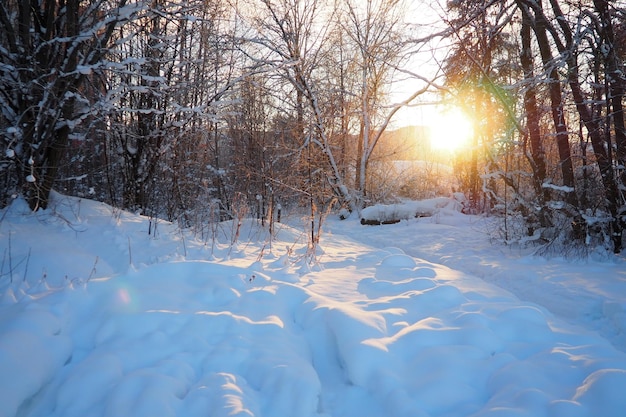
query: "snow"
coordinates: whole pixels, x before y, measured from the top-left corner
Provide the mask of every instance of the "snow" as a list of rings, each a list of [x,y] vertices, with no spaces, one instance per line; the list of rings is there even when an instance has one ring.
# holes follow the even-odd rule
[[[165,221],[149,227],[150,219],[114,209],[103,204],[54,194],[49,209],[32,214],[20,198],[1,213],[0,248],[3,253],[0,275],[0,417],[145,416],[260,416],[433,417],[438,416],[621,417],[626,414],[626,273],[623,257],[579,260],[538,258],[524,251],[491,244],[492,219],[461,214],[451,199],[406,203],[415,207],[430,206],[431,217],[411,218],[389,226],[362,226],[357,219],[327,219],[314,263],[310,262],[302,221],[295,216],[271,237],[255,220],[243,221],[237,242],[232,244],[233,225],[227,222],[216,226],[215,241],[201,240]]]
[[[576,190],[572,187],[566,186],[559,186],[548,182],[542,184],[542,188],[551,189],[557,191],[561,191],[566,193],[570,193],[575,191]]]
[[[430,217],[444,209],[456,211],[462,211],[466,200],[463,194],[459,193],[455,193],[452,197],[440,197],[416,201],[405,201],[401,203],[387,205],[379,204],[364,208],[361,213],[361,219],[365,221],[374,222],[386,222],[411,219],[417,217]]]

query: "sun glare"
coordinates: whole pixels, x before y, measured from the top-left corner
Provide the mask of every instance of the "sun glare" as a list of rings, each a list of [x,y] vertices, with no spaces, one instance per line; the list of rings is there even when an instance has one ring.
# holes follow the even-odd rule
[[[468,144],[473,133],[472,121],[464,112],[457,108],[447,109],[438,114],[431,123],[431,145],[434,149],[451,151],[452,152],[456,151]]]

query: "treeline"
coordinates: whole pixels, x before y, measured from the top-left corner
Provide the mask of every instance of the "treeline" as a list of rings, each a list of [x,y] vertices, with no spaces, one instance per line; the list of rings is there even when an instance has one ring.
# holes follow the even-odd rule
[[[334,4],[311,0],[250,1],[88,0],[7,0],[0,5],[0,56],[2,160],[0,166],[4,205],[17,195],[24,195],[33,210],[46,206],[51,187],[70,194],[88,195],[126,209],[188,223],[206,220],[206,216],[232,217],[235,211],[247,208],[262,217],[276,204],[316,206],[318,210],[336,204],[355,209],[361,206],[367,193],[367,166],[372,153],[391,117],[402,105],[387,102],[388,84],[400,72],[412,46],[399,2],[347,0]],[[402,99],[407,103],[419,95],[412,92]]]
[[[3,206],[19,195],[27,199],[32,209],[45,208],[52,188],[68,194],[86,196],[147,215],[162,216],[187,226],[247,215],[267,218],[282,206],[305,206],[313,216],[339,206],[356,212],[380,196],[389,197],[372,169],[382,138],[399,110],[430,94],[460,105],[476,119],[472,149],[457,160],[456,172],[475,212],[501,213],[508,222],[505,239],[568,244],[579,242],[621,251],[624,224],[626,141],[623,112],[626,50],[626,5],[619,1],[562,0],[450,1],[443,10],[429,9],[434,24],[424,25],[413,4],[396,0],[6,0],[0,4],[0,180]],[[408,88],[392,96],[392,87],[402,80]],[[425,55],[433,55],[436,67],[422,63]],[[432,45],[446,45],[445,54]]]

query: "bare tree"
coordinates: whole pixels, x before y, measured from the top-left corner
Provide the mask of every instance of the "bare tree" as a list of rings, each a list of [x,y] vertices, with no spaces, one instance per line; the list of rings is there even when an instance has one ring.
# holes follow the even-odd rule
[[[228,205],[227,186],[224,181],[224,159],[228,151],[222,124],[230,103],[228,95],[242,75],[238,69],[234,14],[223,2],[209,2],[195,1],[183,3],[155,0],[142,18],[117,33],[118,47],[112,52],[108,92],[105,99],[108,103],[108,128],[104,133],[109,145],[109,158],[121,173],[112,179],[121,178],[122,198],[119,204],[126,208],[149,214],[166,216],[170,220],[184,218],[200,196],[206,201],[218,200],[225,209]]]
[[[293,109],[295,116],[295,135],[300,137],[306,161],[315,161],[314,172],[325,172],[325,182],[342,203],[356,211],[361,207],[366,190],[368,162],[380,138],[398,110],[416,98],[424,89],[409,95],[399,103],[390,103],[386,100],[390,83],[406,57],[407,42],[403,39],[402,7],[399,1],[369,1],[365,4],[348,1],[337,2],[338,9],[322,3],[302,0],[283,0],[278,2],[263,1],[267,13],[256,17],[258,35],[253,38],[267,54],[257,59],[281,75],[293,89]],[[358,126],[358,137],[355,148],[356,155],[350,157],[347,139],[354,125]]]
[[[424,87],[413,92],[409,92],[397,103],[391,103],[389,88],[399,74],[406,76],[409,72],[403,67],[408,61],[408,51],[412,45],[409,39],[410,28],[404,17],[407,11],[406,4],[399,0],[369,0],[362,2],[346,0],[340,2],[340,23],[342,32],[351,39],[348,48],[354,52],[352,70],[357,81],[351,94],[357,98],[356,102],[355,117],[359,127],[356,153],[355,186],[358,200],[367,197],[368,165],[373,153],[394,116],[401,108],[409,104],[430,88],[432,83],[427,80]]]
[[[300,156],[310,161],[313,151],[307,148],[312,146],[318,149],[319,155],[325,163],[326,180],[336,195],[350,202],[352,197],[341,174],[333,149],[324,107],[327,103],[323,101],[323,82],[319,74],[320,62],[327,46],[328,25],[324,25],[322,21],[323,13],[330,13],[320,1],[304,0],[285,0],[274,2],[263,0],[266,13],[256,17],[256,24],[259,35],[253,40],[263,47],[266,56],[258,57],[257,61],[275,70],[288,84],[293,90],[286,89],[285,103],[291,101],[294,114],[293,134],[300,144]],[[293,94],[293,99],[288,98],[289,93]]]
[[[100,71],[103,58],[107,52],[115,29],[131,19],[142,10],[142,2],[122,0],[68,0],[64,1],[50,0],[37,1],[10,0],[0,4],[0,92],[3,161],[0,168],[5,175],[3,200],[17,193],[25,195],[32,210],[46,207],[51,189],[57,174],[59,161],[67,150],[71,133],[75,131],[90,111],[89,98],[82,95],[81,86],[89,75]]]

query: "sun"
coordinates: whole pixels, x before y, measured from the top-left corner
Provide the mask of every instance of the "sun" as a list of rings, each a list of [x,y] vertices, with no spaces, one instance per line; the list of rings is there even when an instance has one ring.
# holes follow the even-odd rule
[[[435,115],[430,123],[431,131],[430,141],[433,149],[455,152],[468,145],[473,134],[473,124],[471,119],[459,108],[453,107],[445,109],[441,112]]]

